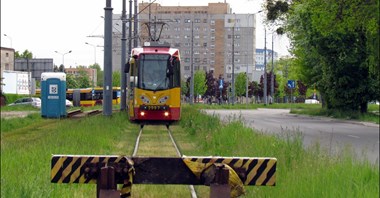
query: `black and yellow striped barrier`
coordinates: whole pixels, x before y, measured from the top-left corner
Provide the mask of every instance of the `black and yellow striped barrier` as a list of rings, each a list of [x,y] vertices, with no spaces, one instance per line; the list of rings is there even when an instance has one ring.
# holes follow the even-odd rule
[[[276,182],[276,168],[277,158],[271,158],[230,157],[191,157],[183,156],[182,158],[164,157],[137,157],[129,158],[125,156],[111,156],[89,155],[82,156],[76,155],[53,155],[51,162],[51,183],[91,183],[96,184],[99,178],[99,172],[102,167],[113,167],[115,174],[115,182],[118,184],[124,184],[125,188],[120,191],[130,194],[130,189],[133,184],[178,184],[201,185],[207,185],[205,172],[216,164],[221,164],[229,169],[229,184],[231,188],[231,194],[239,195],[244,193],[243,185],[268,186],[275,186]]]

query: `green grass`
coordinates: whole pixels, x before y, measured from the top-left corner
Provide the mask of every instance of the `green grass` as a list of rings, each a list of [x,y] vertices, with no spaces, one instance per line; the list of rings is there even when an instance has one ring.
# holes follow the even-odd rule
[[[247,104],[249,105],[244,104],[224,105],[216,105],[200,104],[198,103],[193,106],[200,109],[255,109],[260,108],[283,109],[291,109],[290,113],[297,114],[301,114],[315,116],[322,116],[335,118],[339,119],[354,120],[374,123],[379,124],[379,105],[373,104],[369,104],[368,109],[368,113],[361,114],[360,112],[345,111],[329,110],[322,108],[322,104],[315,104],[293,103],[294,104],[286,103],[279,103],[266,105],[262,104]]]
[[[64,119],[58,120],[48,119],[49,122],[42,125],[38,125],[21,128],[8,132],[1,131],[1,197],[94,197],[96,190],[95,185],[61,184],[54,184],[50,183],[50,160],[52,154],[77,154],[86,155],[128,154],[132,152],[138,126],[130,125],[124,113],[112,114],[112,117],[98,116],[79,119]],[[2,124],[10,120],[2,121]]]
[[[7,132],[16,130],[24,127],[36,125],[37,126],[41,124],[41,123],[45,123],[45,121],[47,121],[42,119],[40,114],[38,113],[33,113],[23,118],[13,118],[6,120],[5,118],[1,118],[1,123],[2,121],[1,128],[1,132],[2,134]]]
[[[373,109],[372,105],[371,104],[368,113],[362,113],[358,112],[348,111],[330,110],[321,108],[317,109],[292,109],[289,113],[300,114],[315,116],[321,116],[334,118],[348,120],[352,120],[368,122],[379,124],[379,117],[380,119],[379,113],[374,110]]]
[[[221,124],[218,118],[200,113],[199,109],[184,105],[182,113],[182,120],[172,127],[175,137],[183,153],[189,156],[211,156],[277,157],[277,182],[275,187],[246,187],[247,193],[245,197],[378,197],[379,191],[379,172],[378,165],[372,165],[366,162],[356,161],[351,155],[349,149],[342,150],[337,157],[332,157],[317,145],[306,150],[302,147],[302,136],[298,133],[285,131],[278,137],[265,135],[244,127],[240,121],[234,121],[229,124]],[[35,121],[6,131],[1,130],[1,197],[95,197],[96,186],[89,184],[56,184],[50,183],[50,162],[52,154],[105,155],[131,155],[135,139],[138,134],[139,125],[129,124],[126,112],[118,112],[109,117],[99,115],[80,119],[42,119],[38,117],[24,118]],[[136,185],[132,187],[132,197],[186,197],[188,191],[186,187],[178,185],[173,186],[153,185]],[[149,143],[156,141],[167,141],[157,137],[158,129],[146,127],[149,138],[146,143],[156,149],[156,145]],[[208,187],[197,187],[200,197],[209,197]],[[2,125],[13,120],[2,120]]]
[[[198,150],[191,150],[185,151],[185,155],[199,155],[206,156],[210,155],[223,156],[266,157],[274,157],[278,159],[277,166],[277,182],[275,187],[246,187],[247,193],[246,197],[378,197],[379,193],[379,172],[378,165],[373,165],[366,161],[358,161],[353,158],[350,149],[342,149],[337,157],[331,156],[318,145],[313,146],[305,151],[302,145],[302,135],[298,132],[284,131],[280,137],[268,136],[244,127],[242,123],[238,121],[233,121],[229,124],[225,125],[221,125],[217,118],[201,114],[195,108],[185,107],[180,124],[193,139],[192,142],[198,142]]]

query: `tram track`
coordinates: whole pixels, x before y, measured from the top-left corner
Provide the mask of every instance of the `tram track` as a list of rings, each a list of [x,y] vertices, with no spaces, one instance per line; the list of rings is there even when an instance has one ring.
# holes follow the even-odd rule
[[[141,144],[141,138],[143,134],[144,125],[141,125],[139,132],[139,134],[136,139],[135,145],[133,150],[132,157],[136,157]],[[174,138],[171,130],[169,126],[170,125],[166,125],[166,128],[172,144],[175,149],[175,150],[177,157],[182,157],[182,154]],[[189,190],[192,198],[196,198],[198,197],[194,187],[193,185],[189,185]]]

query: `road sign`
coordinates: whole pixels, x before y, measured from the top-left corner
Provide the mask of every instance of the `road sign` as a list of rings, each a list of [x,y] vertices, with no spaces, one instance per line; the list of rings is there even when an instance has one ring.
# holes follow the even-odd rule
[[[296,85],[295,80],[288,80],[287,85],[288,88],[293,89],[297,86]]]

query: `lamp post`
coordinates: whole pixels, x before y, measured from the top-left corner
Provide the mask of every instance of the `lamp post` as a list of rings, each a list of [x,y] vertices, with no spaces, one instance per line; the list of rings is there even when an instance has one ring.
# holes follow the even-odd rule
[[[73,51],[71,50],[65,53],[61,53],[57,51],[54,52],[57,53],[61,55],[62,55],[62,64],[64,67],[64,56],[67,54],[71,53]]]
[[[96,48],[97,46],[89,43],[87,42],[84,43],[91,46],[94,48],[94,65],[96,62]]]
[[[12,49],[12,39],[9,35],[5,34],[3,35],[7,37],[10,39],[10,46]]]
[[[248,88],[249,80],[248,76],[249,68],[248,70],[249,65],[248,63],[249,61],[247,59],[247,52],[245,52],[245,60],[247,68],[246,69],[247,78],[246,83],[246,103],[248,103]],[[249,26],[249,22],[250,16],[253,16],[255,21],[256,21],[256,14],[258,14],[264,11],[262,10],[258,11],[256,13],[250,14],[247,17],[247,27]],[[255,55],[253,55],[252,63],[253,67],[255,65],[253,64],[255,60]],[[256,29],[256,25],[255,25],[256,23],[255,22],[252,26],[254,27],[253,31],[257,30]],[[253,72],[254,68],[252,68],[252,73],[251,71],[252,79],[253,81],[253,74],[254,76]],[[255,53],[255,49],[253,49],[253,54]],[[256,34],[254,33],[253,33],[254,35]],[[255,47],[254,45],[253,47]],[[247,50],[248,52],[248,49]]]
[[[234,53],[235,55],[234,49],[235,51],[234,47],[235,43],[234,42],[235,38],[234,40],[235,35],[234,34],[236,22],[236,16],[234,12],[234,23],[232,29],[232,105],[234,105],[235,95],[235,73],[234,68],[235,70],[235,63],[234,65],[235,60]]]
[[[249,82],[248,77],[248,63],[246,62],[246,106],[248,105],[248,80]],[[245,52],[245,62],[246,60],[247,62],[247,52]]]
[[[265,30],[264,28],[265,32],[264,35],[265,35],[264,39],[265,37],[264,41],[265,39],[264,46],[264,88],[263,92],[264,102],[265,104],[263,105],[267,105],[267,79],[266,66],[267,62],[266,51],[267,51],[266,46],[266,27]]]

